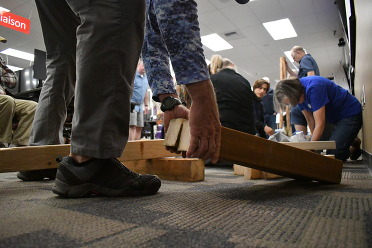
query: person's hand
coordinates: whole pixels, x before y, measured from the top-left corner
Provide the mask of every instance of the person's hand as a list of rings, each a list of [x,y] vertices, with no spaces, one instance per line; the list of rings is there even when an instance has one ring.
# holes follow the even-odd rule
[[[216,99],[213,86],[210,80],[206,80],[196,83],[187,84],[186,86],[192,99],[192,104],[189,117],[190,131],[191,135],[190,146],[186,155],[188,157],[195,157],[205,159],[211,159],[212,164],[218,161],[221,144],[221,127]]]
[[[265,126],[264,129],[265,133],[270,136],[274,134],[275,134],[275,132],[271,127],[267,126]]]
[[[146,105],[144,107],[144,113],[146,116],[149,112],[149,107],[150,106]]]

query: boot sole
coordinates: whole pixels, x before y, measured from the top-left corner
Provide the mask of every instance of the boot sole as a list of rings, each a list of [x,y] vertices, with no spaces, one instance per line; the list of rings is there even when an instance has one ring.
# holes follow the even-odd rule
[[[93,195],[108,196],[112,197],[123,196],[142,196],[155,194],[159,189],[161,185],[161,181],[157,178],[155,178],[148,183],[148,187],[143,189],[135,189],[128,187],[123,188],[119,189],[112,189],[89,183],[73,186],[67,184],[57,179],[55,180],[55,184],[52,190],[54,193],[62,197],[69,198],[78,198],[87,197]]]

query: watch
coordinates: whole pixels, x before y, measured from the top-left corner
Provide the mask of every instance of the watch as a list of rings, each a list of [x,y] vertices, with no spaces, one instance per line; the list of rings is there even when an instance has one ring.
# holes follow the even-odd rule
[[[162,100],[161,107],[160,106],[161,111],[165,112],[166,111],[172,110],[175,106],[180,105],[183,103],[177,98],[173,98],[175,97],[168,96]]]

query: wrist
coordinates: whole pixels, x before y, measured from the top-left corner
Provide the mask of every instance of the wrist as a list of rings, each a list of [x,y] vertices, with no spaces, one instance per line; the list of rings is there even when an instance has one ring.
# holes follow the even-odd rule
[[[169,96],[176,98],[179,98],[177,94],[171,93],[169,94],[159,94],[158,97],[161,103],[164,99],[165,98]]]
[[[207,97],[211,95],[214,95],[214,88],[210,80],[208,80],[210,79],[194,83],[186,84],[186,87],[193,101],[204,100],[206,100]]]
[[[160,108],[162,112],[173,110],[176,106],[181,105],[182,103],[179,98],[171,96],[168,96],[162,99]]]

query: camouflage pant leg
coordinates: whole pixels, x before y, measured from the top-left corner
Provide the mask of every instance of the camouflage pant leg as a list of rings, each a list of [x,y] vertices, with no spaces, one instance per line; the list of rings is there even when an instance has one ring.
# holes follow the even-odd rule
[[[187,84],[202,81],[208,79],[209,75],[203,51],[200,35],[196,4],[194,0],[146,0],[146,30],[143,54],[147,75],[155,97],[159,94],[176,92],[170,71],[169,64],[170,59],[175,73],[176,79],[178,84]]]

